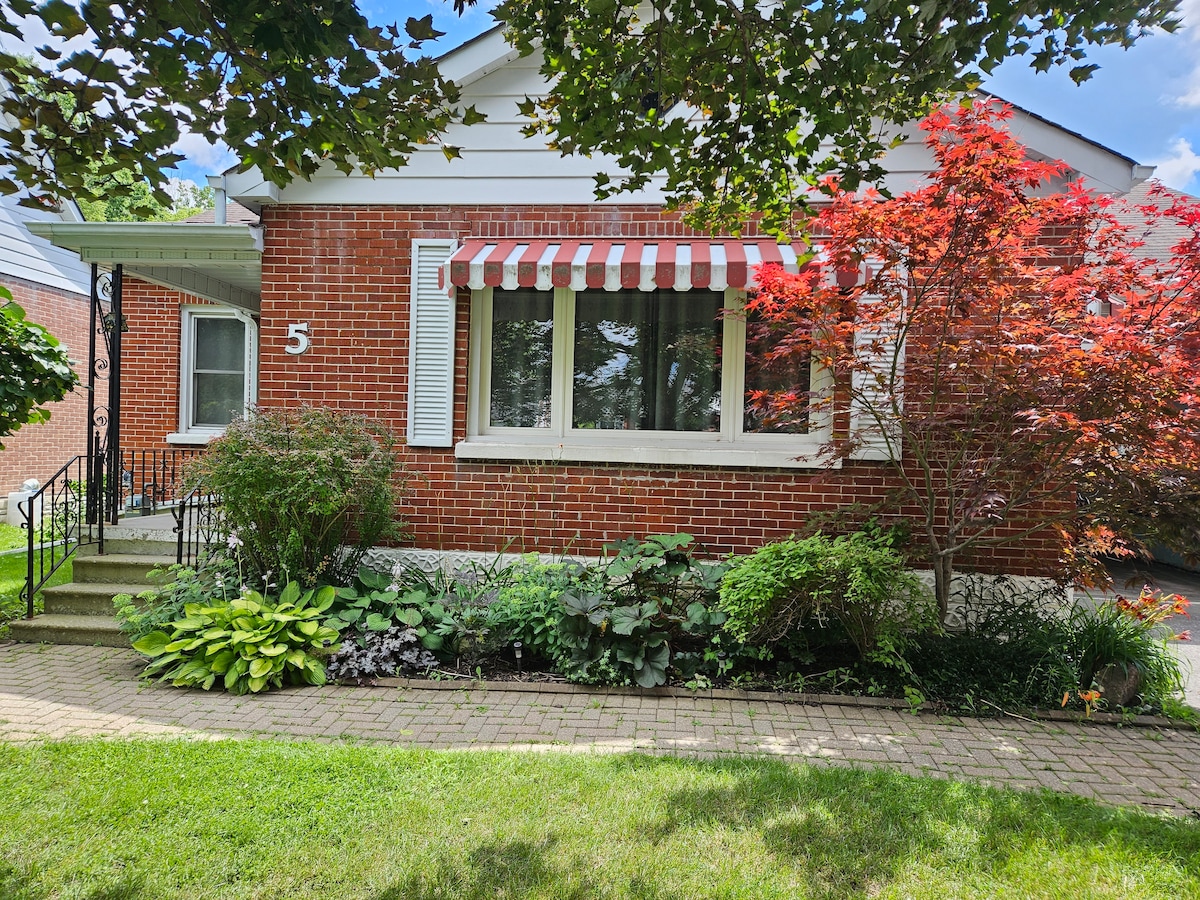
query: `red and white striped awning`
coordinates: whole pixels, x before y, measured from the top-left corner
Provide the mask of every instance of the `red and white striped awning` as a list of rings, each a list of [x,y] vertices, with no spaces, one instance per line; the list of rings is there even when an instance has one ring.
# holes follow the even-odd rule
[[[440,278],[443,287],[481,289],[486,287],[551,289],[555,288],[620,290],[625,289],[723,290],[727,288],[754,288],[754,268],[761,263],[778,263],[791,272],[798,271],[797,253],[793,247],[769,241],[639,240],[608,240],[516,241],[474,239],[466,241],[445,263]]]

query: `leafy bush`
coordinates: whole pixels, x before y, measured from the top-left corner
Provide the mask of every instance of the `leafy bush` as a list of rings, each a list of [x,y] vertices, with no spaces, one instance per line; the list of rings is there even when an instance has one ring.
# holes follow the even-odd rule
[[[902,633],[920,631],[936,621],[932,598],[910,571],[903,556],[893,548],[889,533],[861,531],[834,539],[819,533],[804,539],[790,539],[770,544],[734,562],[720,584],[720,607],[728,616],[724,629],[741,641],[773,643],[812,623],[824,627],[831,618],[839,623],[863,659],[873,653],[885,636],[892,644]]]
[[[563,563],[543,564],[527,558],[509,568],[502,579],[496,579],[496,596],[487,609],[487,622],[496,643],[507,646],[518,640],[532,661],[543,661],[557,668],[570,654],[570,649],[563,643],[559,630],[564,611],[560,598],[574,586],[583,569],[580,565]]]
[[[645,688],[665,684],[673,651],[707,646],[726,616],[714,607],[723,566],[696,561],[683,549],[694,540],[687,534],[650,536],[641,542],[631,537],[607,546],[618,554],[605,564],[582,572],[578,586],[561,595],[563,614],[558,626],[558,640],[571,654],[561,662],[569,679],[591,683],[633,682]]]
[[[152,659],[143,674],[180,686],[210,689],[219,682],[225,689],[239,695],[289,683],[324,684],[327,674],[319,657],[338,637],[338,632],[319,621],[335,600],[331,586],[302,593],[299,584],[291,581],[283,590],[276,604],[254,591],[245,591],[239,598],[210,605],[190,603],[185,606],[185,617],[172,623],[170,631],[153,631],[136,641],[133,648]]]
[[[1108,665],[1137,670],[1142,703],[1159,709],[1168,704],[1182,688],[1179,664],[1169,650],[1161,626],[1167,617],[1184,612],[1187,602],[1174,596],[1161,597],[1145,592],[1135,601],[1121,599],[1095,607],[1086,604],[1063,610],[1060,588],[1018,591],[1007,578],[993,578],[986,603],[968,597],[964,629],[959,633],[923,635],[906,654],[919,686],[929,699],[974,711],[1022,708],[1053,708],[1062,705],[1064,695],[1091,707],[1095,701],[1083,700],[1095,689],[1097,675]],[[1117,705],[1119,698],[1105,698],[1110,708]]]
[[[439,652],[445,650],[446,636],[455,630],[454,619],[445,606],[426,591],[397,585],[390,578],[364,566],[359,569],[354,586],[338,588],[325,622],[340,631],[350,628],[363,632],[385,633],[396,626],[412,628],[423,647],[429,651]]]
[[[150,571],[150,578],[159,584],[141,592],[135,597],[126,593],[113,596],[115,615],[121,630],[129,639],[131,644],[154,631],[165,630],[172,622],[183,617],[186,605],[193,603],[209,604],[216,600],[230,600],[239,596],[241,582],[236,561],[220,553],[204,554],[194,568],[173,564],[164,569],[158,568]]]
[[[917,636],[904,653],[919,687],[928,699],[973,712],[994,712],[996,707],[1007,709],[1049,708],[1060,704],[1063,692],[1079,688],[1079,664],[1071,650],[1071,626],[1061,612],[1061,593],[1055,588],[1053,597],[1047,592],[1016,589],[1009,579],[995,579],[1009,585],[984,601],[971,597],[966,599],[964,630],[954,633],[930,632]],[[997,593],[1005,599],[995,601]]]
[[[257,410],[244,420],[233,423],[188,470],[189,483],[223,498],[226,522],[242,556],[260,576],[272,571],[308,586],[322,583],[347,584],[368,548],[401,535],[395,517],[401,489],[395,478],[398,466],[392,434],[361,415],[329,409],[303,408],[296,410]]]
[[[395,625],[383,630],[364,630],[343,641],[339,649],[331,656],[326,665],[326,672],[329,678],[350,681],[369,682],[379,677],[407,673],[423,672],[437,665],[436,657],[420,645],[421,638],[416,628]]]

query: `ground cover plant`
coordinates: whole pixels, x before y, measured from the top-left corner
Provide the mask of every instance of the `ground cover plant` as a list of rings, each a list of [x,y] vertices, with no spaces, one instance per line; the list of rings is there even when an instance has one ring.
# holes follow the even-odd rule
[[[317,667],[334,679],[367,684],[387,676],[559,680],[596,685],[726,687],[881,696],[975,715],[1053,707],[1183,713],[1179,663],[1168,647],[1167,619],[1186,612],[1186,600],[1144,592],[1133,600],[1065,607],[1060,587],[1032,590],[1000,576],[965,579],[959,630],[940,629],[932,596],[910,572],[902,549],[906,531],[872,525],[834,538],[821,533],[774,542],[747,556],[705,560],[686,533],[622,539],[610,545],[610,555],[594,563],[543,563],[532,555],[507,566],[498,563],[426,572],[399,564],[382,573],[363,566],[350,586],[324,589],[320,612],[324,640],[305,644],[306,657],[293,675],[318,679]],[[239,617],[229,604],[246,596],[235,541],[193,569],[172,567],[162,575],[167,584],[136,597],[117,597],[118,618],[133,644],[152,658],[149,674],[162,673],[169,655],[168,681],[255,691],[281,685],[262,657],[285,660],[269,640],[270,653],[258,653],[258,624],[240,628],[251,636],[235,670],[220,623],[196,622],[195,609],[214,606],[230,621]],[[1130,689],[1126,697],[1113,694],[1111,671]]]
[[[442,900],[693,897],[810,900],[865,898],[1017,897],[1143,900],[1200,896],[1200,831],[1195,822],[1058,795],[912,777],[893,772],[805,766],[755,759],[704,761],[665,757],[411,751],[391,747],[259,742],[95,741],[0,747],[0,793],[6,805],[0,824],[0,896],[14,900],[79,897],[233,900],[246,897]]]
[[[298,582],[289,582],[275,599],[245,588],[236,599],[211,604],[189,603],[184,607],[184,617],[171,623],[167,630],[150,632],[133,643],[134,649],[150,658],[144,677],[168,681],[179,687],[200,687],[207,690],[218,684],[235,694],[252,693],[287,684],[324,685],[326,673],[322,658],[338,638],[338,632],[320,621],[334,600],[334,589],[327,587],[302,592]]]

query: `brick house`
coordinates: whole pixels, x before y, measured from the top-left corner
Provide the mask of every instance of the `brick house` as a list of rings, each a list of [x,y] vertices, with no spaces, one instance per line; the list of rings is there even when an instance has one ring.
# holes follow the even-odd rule
[[[0,283],[11,291],[15,302],[24,308],[28,319],[44,326],[66,346],[82,379],[88,350],[90,276],[77,255],[27,231],[26,224],[82,222],[82,216],[73,204],[66,204],[56,213],[19,207],[17,195],[0,197]],[[51,419],[44,423],[28,425],[3,440],[6,449],[0,452],[0,503],[29,478],[44,482],[69,458],[83,451],[86,443],[86,397],[78,389],[50,407]]]
[[[747,375],[744,322],[719,312],[739,305],[761,259],[796,267],[795,252],[749,230],[739,238],[695,233],[664,212],[655,188],[601,203],[593,199],[593,175],[609,161],[561,156],[521,134],[517,102],[544,89],[534,60],[519,58],[494,30],[450,53],[441,65],[489,120],[448,137],[464,154],[449,162],[437,147],[418,149],[407,167],[369,178],[330,171],[279,190],[252,173],[228,174],[217,182],[225,195],[261,215],[261,224],[48,225],[38,231],[89,260],[124,267],[123,447],[185,447],[204,444],[247,405],[322,404],[366,412],[406,437],[402,460],[415,478],[401,514],[410,524],[414,546],[433,549],[596,552],[604,542],[624,535],[688,531],[713,552],[745,551],[793,531],[813,512],[881,496],[891,484],[890,463],[876,447],[836,469],[817,465],[814,453],[834,423],[813,419],[790,433],[769,433],[743,413]],[[1029,113],[1019,111],[1011,127],[1033,152],[1065,161],[1096,190],[1122,195],[1150,173],[1145,167]],[[932,162],[915,127],[885,161],[889,189],[906,190],[927,174]],[[996,552],[988,562],[1015,574],[1034,574],[1053,553],[1035,542]],[[797,382],[822,391],[823,373],[795,372]]]

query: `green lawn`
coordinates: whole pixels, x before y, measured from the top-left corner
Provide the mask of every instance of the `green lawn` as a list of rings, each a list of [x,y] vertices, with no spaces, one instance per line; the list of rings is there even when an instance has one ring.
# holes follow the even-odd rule
[[[1200,898],[1200,824],[1056,795],[1012,792],[883,772],[819,768],[753,760],[694,761],[636,756],[406,751],[378,746],[256,742],[90,742],[0,748],[0,895],[8,900],[55,898],[370,898],[376,900],[443,898],[854,898]]]
[[[26,557],[24,554],[0,556],[0,640],[8,636],[8,621],[24,616],[26,611],[25,605],[20,596],[26,577]],[[69,560],[48,582],[48,586],[69,582],[72,576],[72,564]],[[37,609],[41,608],[39,599]]]
[[[23,529],[0,522],[0,551],[15,549],[27,546],[27,532]]]

